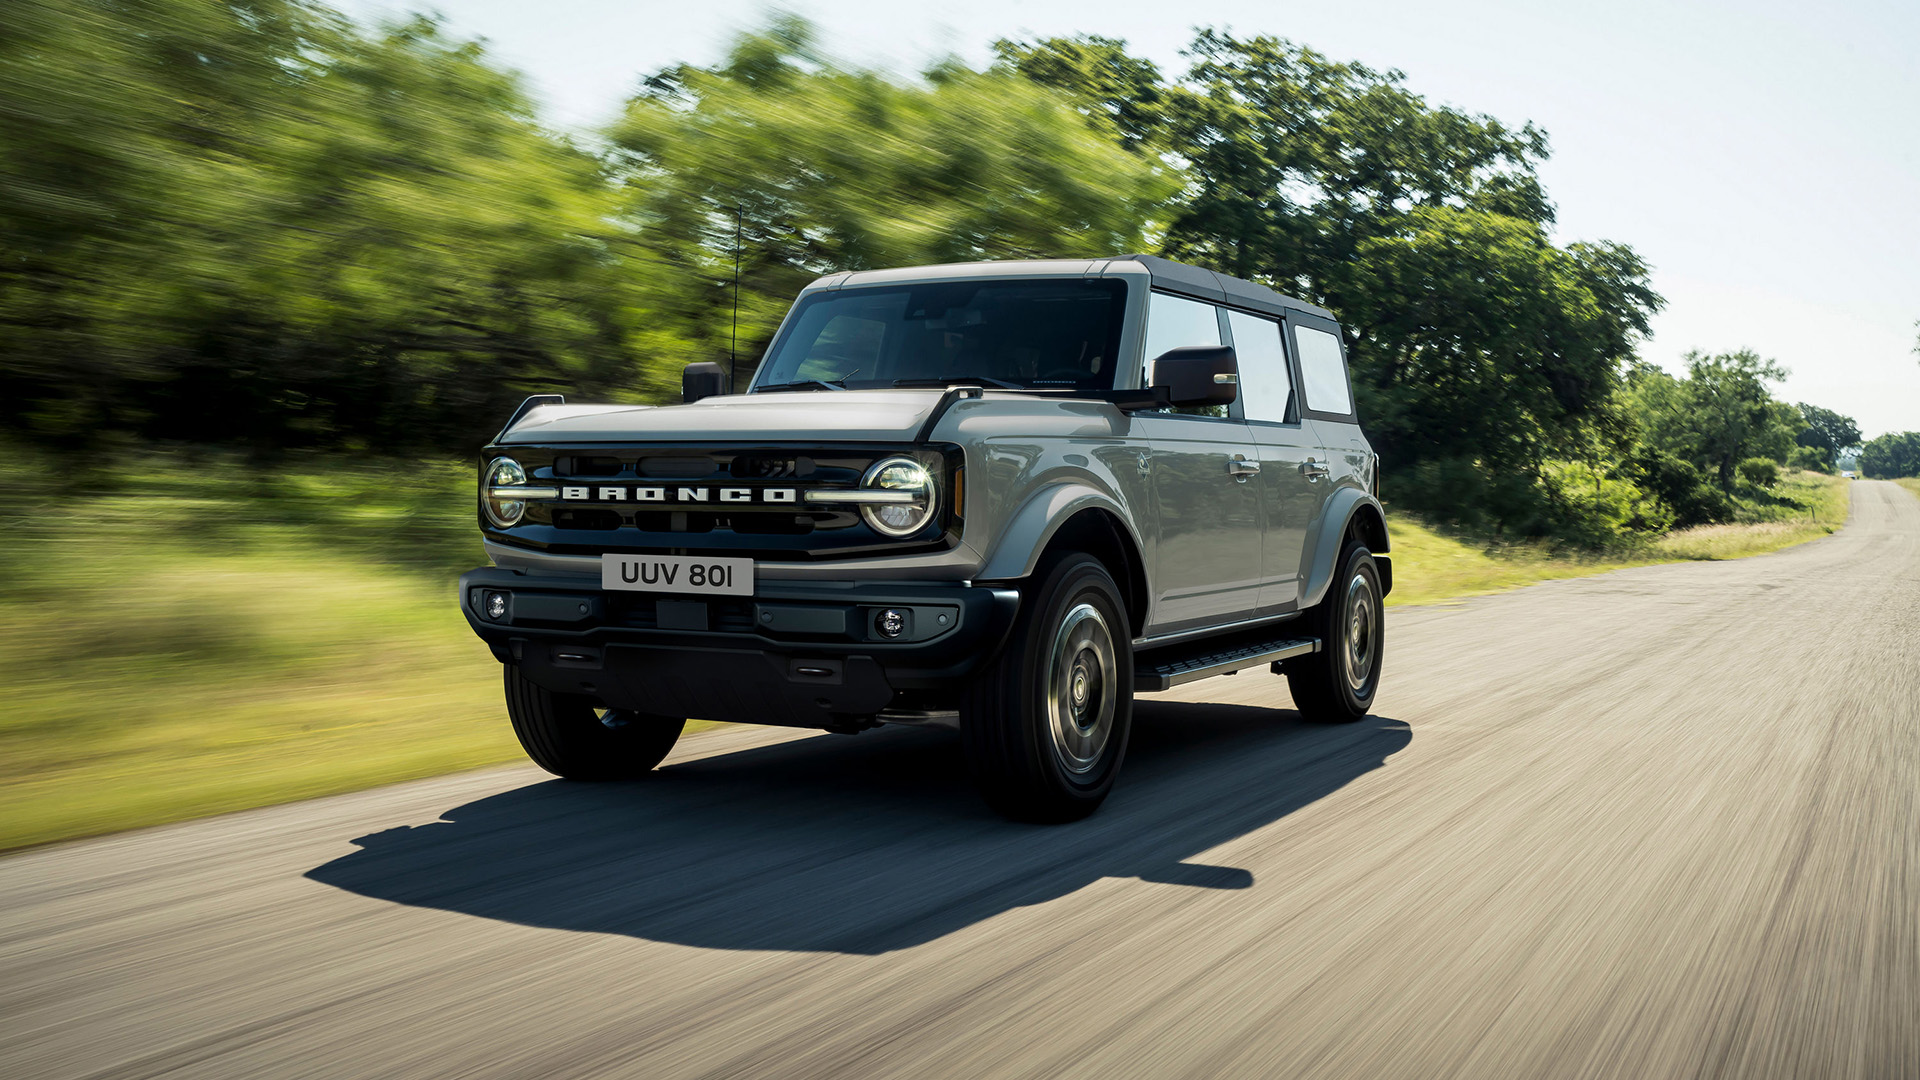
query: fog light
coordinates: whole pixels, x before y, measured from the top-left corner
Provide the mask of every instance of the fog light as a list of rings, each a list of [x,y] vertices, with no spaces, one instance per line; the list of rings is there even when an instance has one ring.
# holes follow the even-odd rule
[[[883,636],[890,638],[895,638],[901,635],[906,627],[906,615],[898,609],[885,609],[878,616],[876,620],[876,627]]]
[[[505,616],[508,604],[506,594],[498,592],[489,592],[485,598],[485,612],[490,619],[498,620]]]

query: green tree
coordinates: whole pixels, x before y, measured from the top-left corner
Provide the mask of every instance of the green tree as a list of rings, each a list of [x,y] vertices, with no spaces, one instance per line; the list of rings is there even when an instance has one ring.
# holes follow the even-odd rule
[[[1804,422],[1798,409],[1773,398],[1768,385],[1785,378],[1788,371],[1748,349],[1712,355],[1696,351],[1686,354],[1687,377],[1680,380],[1646,367],[1635,374],[1633,406],[1646,445],[1693,462],[1714,478],[1722,491],[1733,492],[1739,461],[1756,456],[1784,463]]]
[[[1861,449],[1859,459],[1861,471],[1871,478],[1894,478],[1920,476],[1920,432],[1887,433],[1867,442]]]
[[[1807,427],[1795,438],[1799,445],[1813,449],[1819,454],[1821,471],[1834,472],[1840,455],[1860,446],[1861,434],[1853,419],[1824,408],[1802,402],[1798,406]]]
[[[652,78],[610,133],[612,169],[625,192],[625,218],[635,237],[624,249],[643,283],[644,353],[717,360],[731,349],[730,284],[738,236],[740,354],[750,358],[763,348],[794,293],[811,278],[831,271],[985,259],[1097,256],[1138,249],[1175,181],[1166,167],[1122,149],[1110,136],[1092,129],[1064,97],[1005,71],[976,72],[954,63],[939,64],[922,82],[907,82],[825,61],[812,52],[808,25],[790,17],[740,40],[725,63],[711,69],[677,68]]]
[[[1170,82],[1125,54],[1124,43],[1093,37],[997,43],[1000,65],[1076,95],[1094,125],[1183,168],[1188,183],[1175,199],[1163,245],[1165,252],[1316,300],[1336,311],[1346,329],[1364,423],[1400,483],[1388,482],[1398,502],[1445,512],[1491,510],[1494,523],[1531,530],[1565,515],[1549,462],[1615,462],[1631,441],[1631,421],[1621,412],[1622,370],[1662,300],[1649,288],[1647,267],[1629,247],[1613,244],[1554,245],[1547,232],[1555,216],[1535,173],[1548,151],[1544,132],[1428,103],[1405,86],[1402,74],[1334,60],[1283,40],[1206,30],[1194,39],[1188,73]]]
[[[1040,84],[1068,93],[1103,129],[1112,133],[1129,151],[1149,152],[1160,136],[1166,104],[1161,75],[1155,63],[1126,53],[1126,42],[1093,34],[1069,39],[1054,39],[1031,46],[1003,38],[993,44],[999,63]]]

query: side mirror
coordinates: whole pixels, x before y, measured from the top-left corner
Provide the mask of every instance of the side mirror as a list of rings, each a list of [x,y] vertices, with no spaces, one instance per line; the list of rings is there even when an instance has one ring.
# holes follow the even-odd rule
[[[718,364],[709,362],[689,363],[683,370],[683,403],[694,403],[706,397],[722,395],[727,392],[726,374]]]
[[[1153,361],[1151,381],[1155,388],[1164,387],[1166,399],[1175,407],[1227,405],[1237,398],[1237,356],[1231,346],[1189,346],[1170,349]]]

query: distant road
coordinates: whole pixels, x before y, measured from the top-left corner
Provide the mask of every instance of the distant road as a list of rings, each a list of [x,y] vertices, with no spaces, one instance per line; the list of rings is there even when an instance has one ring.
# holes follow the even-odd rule
[[[0,1077],[67,1077],[1360,1077],[1895,1078],[1920,1076],[1920,501],[1890,483],[1858,482],[1850,528],[1820,542],[1741,562],[1647,567],[1392,615],[1379,716],[1337,729],[1301,725],[1279,678],[1248,672],[1145,702],[1122,784],[1099,816],[1062,829],[1008,825],[982,809],[962,779],[950,735],[892,729],[850,737],[739,728],[689,739],[657,778],[628,786],[574,786],[523,767],[450,777],[0,858]]]

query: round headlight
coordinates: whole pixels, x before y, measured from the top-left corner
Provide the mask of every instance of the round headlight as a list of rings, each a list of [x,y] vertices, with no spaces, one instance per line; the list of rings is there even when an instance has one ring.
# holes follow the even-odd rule
[[[862,489],[896,494],[897,500],[863,505],[862,516],[875,530],[892,537],[908,537],[924,528],[935,514],[937,499],[933,478],[922,464],[908,458],[890,458],[877,463],[868,470],[862,481]]]
[[[503,457],[495,460],[488,468],[482,487],[482,506],[487,517],[494,525],[505,528],[515,525],[523,518],[526,508],[526,501],[501,497],[495,489],[527,485],[527,475],[523,467],[515,460]]]

